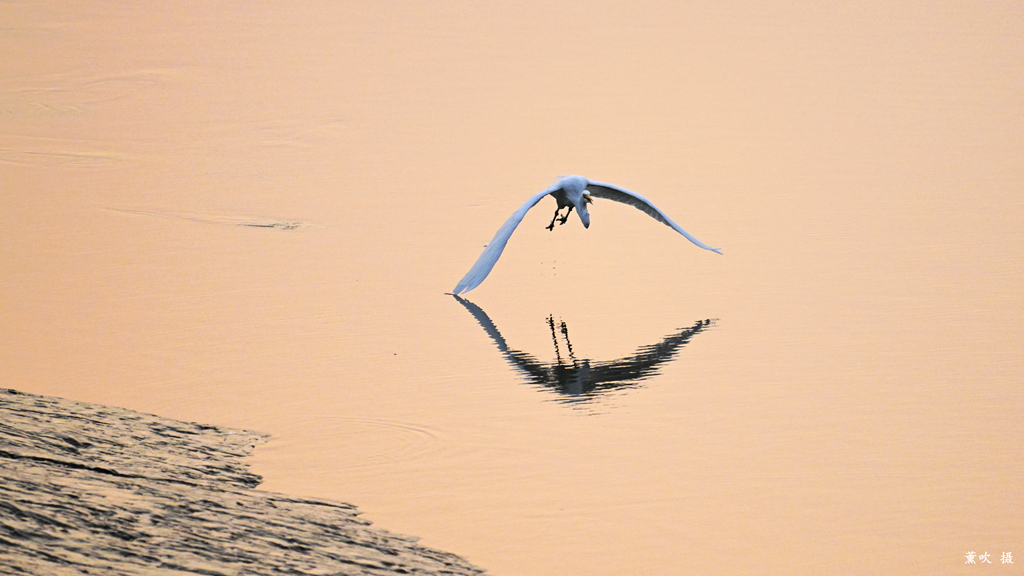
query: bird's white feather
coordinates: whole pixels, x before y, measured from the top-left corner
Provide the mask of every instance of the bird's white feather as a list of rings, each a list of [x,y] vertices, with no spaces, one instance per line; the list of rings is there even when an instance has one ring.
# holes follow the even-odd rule
[[[720,249],[708,246],[687,232],[647,199],[640,195],[620,187],[605,183],[589,181],[586,189],[593,197],[608,199],[633,206],[657,220],[667,225],[685,237],[694,244],[704,249],[721,254]]]
[[[628,190],[609,184],[591,181],[581,176],[563,176],[553,185],[534,195],[512,214],[498,230],[472,267],[454,288],[453,294],[458,295],[469,291],[480,285],[489,274],[500,257],[509,239],[528,211],[547,195],[553,195],[558,202],[559,209],[566,205],[575,207],[584,225],[589,225],[589,215],[586,211],[584,190],[594,197],[607,199],[633,206],[675,230],[699,247],[721,254],[720,249],[707,246],[687,232],[645,198]]]
[[[453,294],[457,295],[475,288],[487,277],[500,257],[508,240],[527,212],[543,198],[558,189],[560,185],[556,184],[534,195],[512,214],[498,230],[475,263],[453,290]]]

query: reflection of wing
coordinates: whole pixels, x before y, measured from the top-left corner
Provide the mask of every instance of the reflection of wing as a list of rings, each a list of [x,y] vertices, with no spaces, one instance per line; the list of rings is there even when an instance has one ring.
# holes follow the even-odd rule
[[[573,358],[570,364],[559,358],[557,362],[545,363],[527,353],[509,348],[501,333],[483,310],[468,300],[455,296],[456,300],[470,312],[492,340],[510,365],[524,372],[530,383],[552,389],[570,400],[589,400],[604,392],[637,386],[641,381],[657,374],[662,365],[675,358],[679,351],[695,335],[711,325],[711,320],[698,321],[692,326],[666,337],[659,343],[640,347],[634,355],[611,361],[599,362]]]
[[[711,325],[712,320],[704,320],[663,339],[660,343],[640,347],[634,355],[610,361],[592,363],[590,371],[590,389],[595,391],[607,388],[616,388],[633,385],[633,383],[646,379],[657,374],[661,366],[675,358],[681,348],[689,342],[691,338]]]
[[[630,191],[610,184],[590,181],[587,187],[588,192],[595,197],[608,199],[633,206],[660,222],[665,224],[677,231],[697,246],[721,254],[720,249],[710,247],[697,239],[682,228],[644,197]]]
[[[550,378],[550,370],[542,363],[527,353],[509,349],[505,340],[497,328],[486,313],[475,304],[459,296],[455,296],[456,300],[468,310],[491,338],[510,364],[521,369],[530,375],[532,380]]]
[[[508,240],[527,212],[544,197],[558,190],[558,183],[534,195],[506,220],[504,224],[500,227],[491,241],[486,247],[476,262],[453,290],[453,295],[457,295],[474,289],[486,278],[501,255]]]

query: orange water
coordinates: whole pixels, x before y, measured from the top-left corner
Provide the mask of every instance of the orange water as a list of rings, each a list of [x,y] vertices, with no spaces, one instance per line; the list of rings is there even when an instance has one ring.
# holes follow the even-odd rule
[[[1024,562],[1022,345],[1024,341],[1024,13],[1017,4],[879,3],[862,5],[724,3],[701,8],[657,4],[305,3],[139,4],[35,2],[0,5],[0,385],[270,433],[253,462],[268,489],[354,502],[378,525],[467,557],[496,574],[932,574],[983,569],[964,563],[967,552],[989,553],[995,571],[1010,573]],[[544,201],[526,217],[491,276],[469,296],[508,346],[546,369],[608,366],[706,319],[714,320],[642,378],[584,396],[563,395],[512,364],[469,310],[447,295],[509,213],[561,174],[581,174],[639,191],[723,257],[701,250],[634,209],[598,199],[587,231],[576,218],[548,233],[554,202]]]

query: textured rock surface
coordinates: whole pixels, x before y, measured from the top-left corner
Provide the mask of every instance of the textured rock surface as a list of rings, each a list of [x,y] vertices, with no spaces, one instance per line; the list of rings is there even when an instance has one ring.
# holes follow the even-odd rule
[[[417,545],[415,540],[376,529],[360,518],[355,506],[254,490],[261,478],[249,472],[242,459],[264,438],[259,434],[171,420],[119,409],[0,389],[0,572],[15,574],[202,574],[206,575],[295,574],[389,575],[394,574],[480,574],[484,572],[457,556]]]

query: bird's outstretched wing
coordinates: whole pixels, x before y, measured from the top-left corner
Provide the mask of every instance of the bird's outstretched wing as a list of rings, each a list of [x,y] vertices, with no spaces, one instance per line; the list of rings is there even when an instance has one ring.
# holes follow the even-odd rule
[[[478,286],[486,278],[501,255],[508,240],[527,212],[544,197],[558,190],[559,186],[555,184],[533,196],[514,212],[498,230],[475,263],[453,290],[454,296],[471,290]]]
[[[660,222],[665,224],[681,234],[697,246],[721,254],[720,248],[713,248],[703,243],[687,232],[672,220],[663,212],[642,196],[625,189],[609,184],[590,181],[586,188],[591,195],[595,197],[608,199],[633,206]]]

